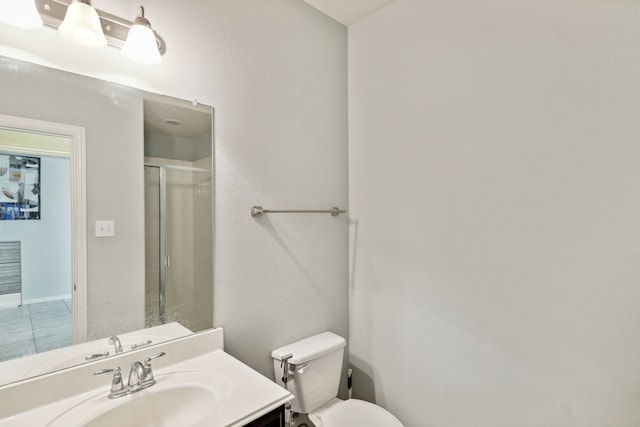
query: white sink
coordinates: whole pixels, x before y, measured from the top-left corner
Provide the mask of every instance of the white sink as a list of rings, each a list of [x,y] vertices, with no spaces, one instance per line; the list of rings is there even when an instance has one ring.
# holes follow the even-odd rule
[[[157,382],[154,386],[136,393],[115,399],[108,399],[108,391],[104,391],[80,403],[61,414],[48,424],[48,427],[84,426],[89,427],[111,427],[124,424],[139,427],[192,426],[207,425],[216,412],[231,397],[232,389],[230,380],[223,373],[215,374],[205,371],[183,371],[156,376]]]

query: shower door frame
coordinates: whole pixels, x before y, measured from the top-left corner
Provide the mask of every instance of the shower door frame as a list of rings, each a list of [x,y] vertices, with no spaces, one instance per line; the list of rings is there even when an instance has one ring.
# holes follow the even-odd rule
[[[143,167],[158,169],[159,176],[158,207],[159,211],[158,215],[159,219],[159,251],[158,255],[159,275],[159,291],[158,312],[159,320],[163,325],[166,320],[165,312],[166,310],[166,269],[170,266],[170,261],[166,251],[166,169],[164,165],[149,164],[145,163]]]

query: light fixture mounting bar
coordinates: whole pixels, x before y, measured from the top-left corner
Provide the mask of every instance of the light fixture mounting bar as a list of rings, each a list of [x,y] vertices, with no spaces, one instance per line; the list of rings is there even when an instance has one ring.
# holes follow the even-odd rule
[[[133,26],[133,22],[118,17],[103,11],[96,9],[101,22],[102,29],[107,40],[108,45],[121,49],[125,44],[129,30]],[[45,26],[52,28],[57,30],[63,21],[68,7],[72,1],[70,0],[35,0],[36,6]],[[154,31],[160,54],[163,55],[166,51],[166,46],[163,39]]]

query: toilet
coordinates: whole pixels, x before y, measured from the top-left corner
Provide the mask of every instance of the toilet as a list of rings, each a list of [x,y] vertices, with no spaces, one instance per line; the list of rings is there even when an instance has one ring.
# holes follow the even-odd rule
[[[276,382],[285,388],[283,376],[284,358],[288,364],[288,373],[286,387],[295,397],[291,402],[291,411],[298,413],[307,414],[312,423],[317,427],[341,427],[356,426],[379,427],[403,427],[399,420],[385,409],[363,400],[351,399],[344,401],[337,398],[346,339],[330,332],[324,332],[281,347],[273,351],[272,355]]]

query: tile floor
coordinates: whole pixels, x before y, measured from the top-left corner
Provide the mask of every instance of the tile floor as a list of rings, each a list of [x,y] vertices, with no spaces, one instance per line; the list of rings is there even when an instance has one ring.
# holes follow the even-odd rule
[[[0,361],[16,358],[29,354],[38,353],[67,346],[72,344],[72,333],[71,300],[58,300],[41,303],[29,304],[18,307],[0,309]]]

